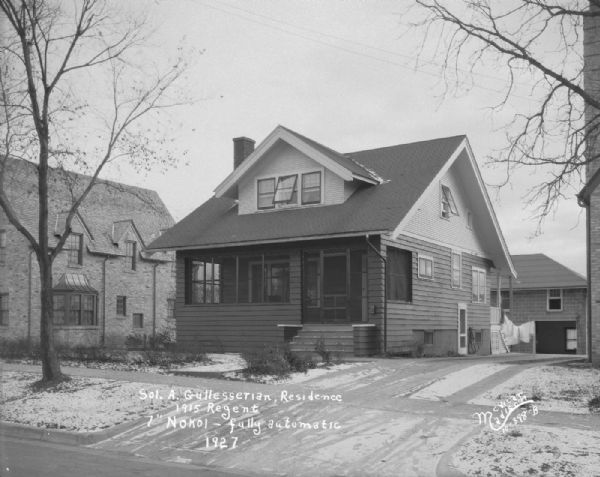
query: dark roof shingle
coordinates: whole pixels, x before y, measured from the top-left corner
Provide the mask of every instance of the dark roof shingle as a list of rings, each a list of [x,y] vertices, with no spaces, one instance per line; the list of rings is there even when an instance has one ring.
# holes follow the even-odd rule
[[[294,208],[259,213],[239,215],[235,201],[228,198],[211,198],[152,243],[149,248],[160,249],[187,248],[242,244],[248,242],[262,242],[313,237],[367,233],[393,230],[403,218],[465,138],[465,136],[450,137],[341,155],[357,167],[363,163],[362,174],[368,168],[384,179],[384,183],[376,185],[363,185],[342,204],[305,208]]]
[[[578,273],[561,264],[544,254],[526,254],[522,255],[511,255],[512,260],[518,275],[518,279],[513,282],[513,289],[517,290],[522,289],[568,288],[587,288],[587,283],[586,278]],[[503,283],[503,289],[508,289],[507,283]]]

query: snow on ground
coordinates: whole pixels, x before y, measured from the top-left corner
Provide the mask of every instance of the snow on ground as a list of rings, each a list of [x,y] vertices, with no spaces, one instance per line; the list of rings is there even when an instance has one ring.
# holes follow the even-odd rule
[[[62,383],[51,390],[34,392],[28,386],[39,379],[39,374],[16,372],[3,372],[0,381],[0,420],[47,428],[62,429],[81,432],[97,431],[149,415],[172,404],[167,398],[170,390],[175,389],[177,393],[183,389],[165,385],[150,385],[138,383],[123,382],[97,378],[83,378],[73,377],[70,381]],[[164,399],[143,399],[140,390],[151,391],[158,391]]]
[[[483,363],[474,365],[449,374],[443,378],[411,395],[410,397],[414,399],[436,400],[440,400],[451,395],[508,367],[508,365],[493,363]]]
[[[264,376],[252,375],[248,376],[240,371],[235,371],[224,373],[223,377],[230,379],[245,380],[267,384],[296,384],[321,377],[328,374],[339,371],[349,369],[362,363],[357,362],[355,363],[346,363],[334,365],[321,365],[316,368],[307,370],[306,373],[299,372],[293,373],[288,378],[279,378],[276,376],[268,375]]]
[[[470,401],[471,404],[496,405],[498,401],[520,392],[524,394],[527,398],[536,400],[536,405],[540,410],[576,413],[589,413],[588,402],[593,396],[600,396],[600,370],[596,369],[561,365],[546,365],[528,369],[516,375],[502,384],[490,390]]]
[[[466,442],[453,457],[453,463],[460,471],[469,476],[503,477],[508,476],[536,476],[591,477],[600,475],[600,432],[525,425],[520,425],[508,433],[496,432],[487,428]]]
[[[246,361],[238,354],[231,353],[231,354],[209,354],[207,356],[209,363],[196,363],[190,366],[185,366],[177,369],[180,371],[205,372],[213,372],[217,373],[222,372],[236,371],[246,367]]]

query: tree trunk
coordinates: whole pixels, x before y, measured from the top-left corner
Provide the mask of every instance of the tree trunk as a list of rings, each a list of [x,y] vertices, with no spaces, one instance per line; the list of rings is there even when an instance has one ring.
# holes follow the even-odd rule
[[[54,345],[53,322],[53,303],[52,288],[53,284],[52,271],[52,264],[48,258],[45,260],[40,260],[41,304],[40,341],[43,378],[43,382],[53,382],[61,380],[63,376],[61,372],[57,353]]]

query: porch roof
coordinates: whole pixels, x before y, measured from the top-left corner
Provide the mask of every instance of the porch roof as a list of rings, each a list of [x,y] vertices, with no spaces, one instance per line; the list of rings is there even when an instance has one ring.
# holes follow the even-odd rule
[[[363,185],[343,204],[290,209],[283,209],[250,214],[238,214],[236,201],[226,197],[213,197],[167,231],[150,245],[149,249],[181,249],[214,247],[236,244],[299,240],[311,238],[393,231],[451,156],[465,139],[464,135],[438,139],[345,154],[348,158],[361,164],[383,178],[386,182],[375,185]]]

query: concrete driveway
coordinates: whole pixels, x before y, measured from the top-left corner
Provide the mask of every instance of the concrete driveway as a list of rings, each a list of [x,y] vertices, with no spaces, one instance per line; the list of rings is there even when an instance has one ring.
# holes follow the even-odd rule
[[[536,366],[548,360],[568,360],[574,358],[524,355],[512,355],[504,357],[428,359],[376,359],[296,385],[263,385],[202,378],[186,381],[190,393],[178,393],[174,407],[169,411],[112,438],[94,445],[97,449],[127,451],[139,456],[171,462],[190,463],[262,475],[309,476],[434,476],[441,457],[478,426],[472,415],[481,408],[465,403],[470,399],[530,366]],[[578,426],[578,418],[573,416],[570,425]],[[545,420],[556,421],[556,417],[546,416]]]

